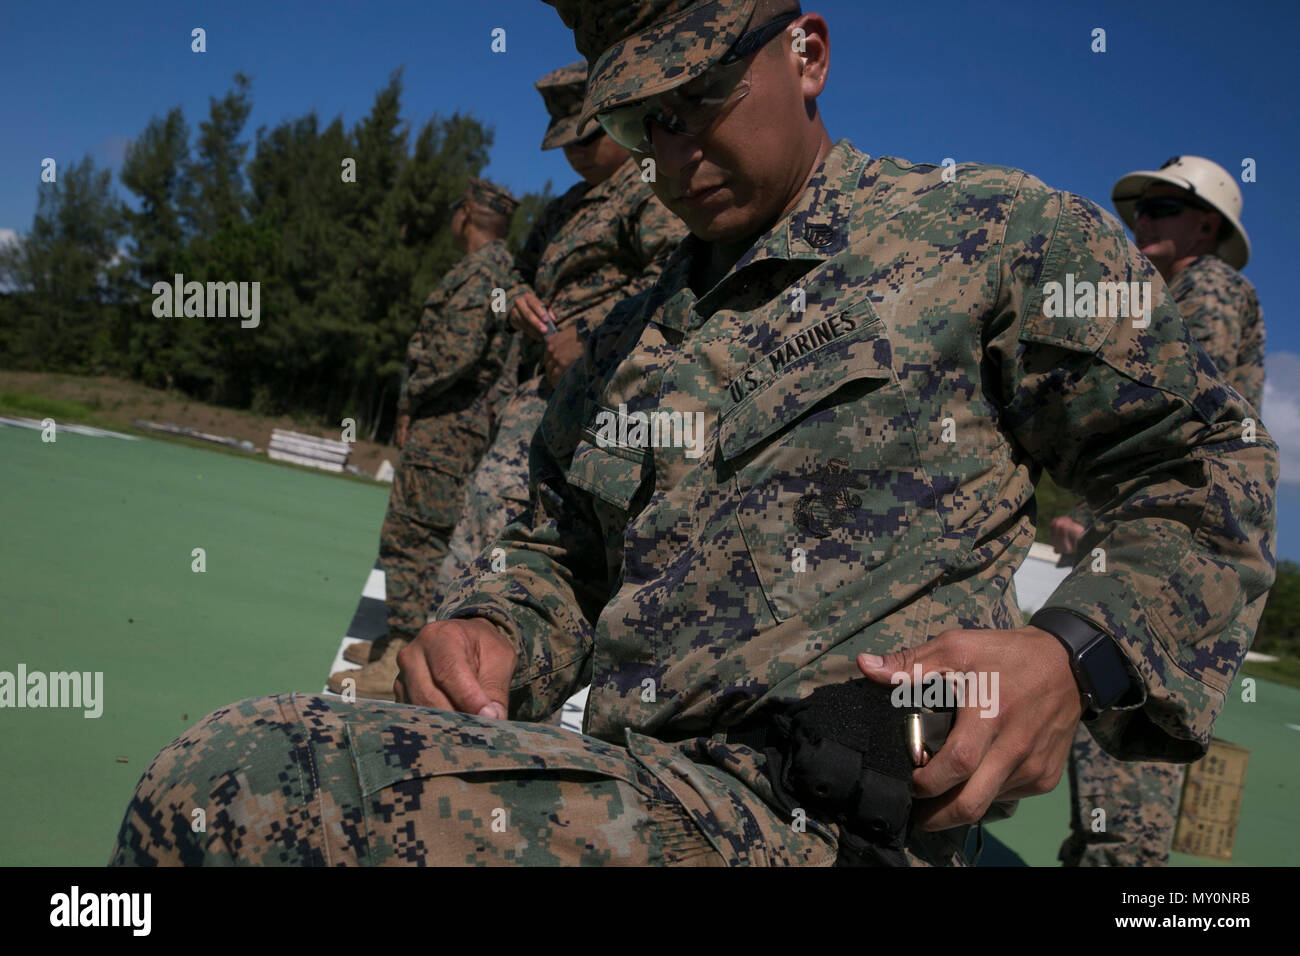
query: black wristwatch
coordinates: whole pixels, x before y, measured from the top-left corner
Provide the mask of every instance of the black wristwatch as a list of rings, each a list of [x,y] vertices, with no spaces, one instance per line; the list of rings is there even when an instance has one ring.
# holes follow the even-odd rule
[[[1112,637],[1086,620],[1067,611],[1056,609],[1043,609],[1032,615],[1029,624],[1052,634],[1064,644],[1070,656],[1070,666],[1083,700],[1084,720],[1092,720],[1121,700],[1134,687],[1122,653]]]

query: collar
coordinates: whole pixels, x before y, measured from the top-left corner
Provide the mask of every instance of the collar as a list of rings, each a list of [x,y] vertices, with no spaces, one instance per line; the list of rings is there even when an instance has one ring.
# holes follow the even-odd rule
[[[851,220],[863,169],[870,159],[843,138],[830,149],[806,185],[794,207],[753,243],[720,281],[697,301],[689,285],[692,264],[696,256],[708,254],[708,244],[690,234],[683,240],[666,264],[659,286],[664,293],[664,300],[654,320],[660,324],[682,332],[701,322],[700,316],[712,314],[740,273],[763,261],[825,261],[844,251],[849,245]]]

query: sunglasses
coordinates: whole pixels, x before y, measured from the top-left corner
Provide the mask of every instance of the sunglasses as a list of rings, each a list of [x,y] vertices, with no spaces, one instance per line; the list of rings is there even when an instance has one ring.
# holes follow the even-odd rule
[[[586,136],[568,145],[583,147],[591,145],[606,134],[604,129],[598,125],[593,131]]]
[[[790,12],[779,16],[761,26],[742,35],[720,60],[693,81],[661,94],[599,114],[597,118],[604,130],[620,145],[636,153],[647,154],[652,153],[652,126],[656,125],[674,135],[697,136],[706,131],[749,92],[751,86],[745,77],[749,67],[745,61],[783,31],[800,13]]]
[[[1145,216],[1156,220],[1180,215],[1185,209],[1192,209],[1203,212],[1207,211],[1205,207],[1197,203],[1175,197],[1153,197],[1138,200],[1135,206],[1135,218]]]

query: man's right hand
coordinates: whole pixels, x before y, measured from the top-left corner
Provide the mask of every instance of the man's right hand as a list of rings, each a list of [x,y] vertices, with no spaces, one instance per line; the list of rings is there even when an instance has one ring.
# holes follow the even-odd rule
[[[1057,551],[1063,554],[1071,554],[1075,553],[1080,539],[1086,531],[1085,527],[1067,516],[1054,518],[1049,527],[1049,532],[1052,545]]]
[[[527,292],[516,297],[511,306],[508,316],[511,325],[525,334],[539,341],[543,340],[548,330],[548,318],[554,323],[553,315],[536,294],[531,292]]]
[[[394,440],[396,445],[399,450],[403,448],[406,440],[411,420],[410,415],[402,415],[397,418],[395,436]]]
[[[507,719],[510,682],[516,665],[517,655],[508,639],[489,621],[479,618],[466,618],[426,623],[415,640],[398,653],[399,675],[393,686],[398,702],[467,713],[494,719]]]

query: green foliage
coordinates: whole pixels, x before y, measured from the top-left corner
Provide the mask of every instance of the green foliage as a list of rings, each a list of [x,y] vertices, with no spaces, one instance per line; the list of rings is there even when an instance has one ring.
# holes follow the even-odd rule
[[[0,252],[0,348],[6,366],[36,370],[125,373],[152,386],[174,388],[203,401],[335,423],[350,415],[373,437],[393,420],[403,358],[424,298],[459,257],[448,233],[451,203],[488,162],[493,132],[471,116],[431,117],[413,138],[402,114],[402,75],[399,69],[378,92],[368,113],[350,130],[338,118],[324,126],[314,112],[257,130],[251,142],[244,129],[252,105],[250,80],[238,73],[226,94],[210,99],[208,113],[193,132],[179,107],[151,119],[128,150],[119,175],[130,204],[117,201],[108,171],[96,171],[89,159],[60,169],[58,184],[43,184],[33,230]],[[261,325],[253,331],[233,319],[153,316],[153,286],[178,274],[188,282],[259,282]],[[520,230],[550,194],[526,197]],[[355,161],[355,181],[343,181],[344,160]]]
[[[1243,664],[1240,675],[1268,680],[1298,689],[1300,689],[1300,659],[1288,657],[1284,657],[1274,662],[1259,662],[1249,661]]]
[[[0,408],[4,413],[33,418],[52,418],[59,422],[74,421],[83,421],[93,417],[93,410],[88,404],[19,392],[2,392],[0,396]]]
[[[127,207],[125,214],[130,241],[126,255],[127,275],[133,284],[121,322],[114,332],[115,351],[121,356],[127,373],[153,386],[173,385],[176,371],[184,362],[184,328],[177,323],[152,319],[152,282],[169,281],[176,273],[185,273],[186,233],[181,220],[181,204],[184,173],[189,154],[189,131],[180,108],[173,108],[165,118],[155,117],[128,149],[119,176],[139,204],[138,211]]]
[[[1263,653],[1300,660],[1300,564],[1294,561],[1282,560],[1277,563],[1277,578],[1268,596],[1255,639],[1251,649]]]
[[[56,182],[39,184],[37,208],[31,230],[16,241],[0,247],[0,281],[20,294],[7,296],[0,340],[8,344],[7,361],[12,367],[98,373],[114,366],[104,318],[122,299],[125,267],[116,253],[125,228],[122,205],[113,193],[110,171],[96,169],[89,155],[79,162],[58,167]]]
[[[542,211],[555,197],[551,181],[548,179],[541,193],[530,192],[519,198],[520,204],[513,217],[506,238],[506,244],[512,254],[517,254]]]

